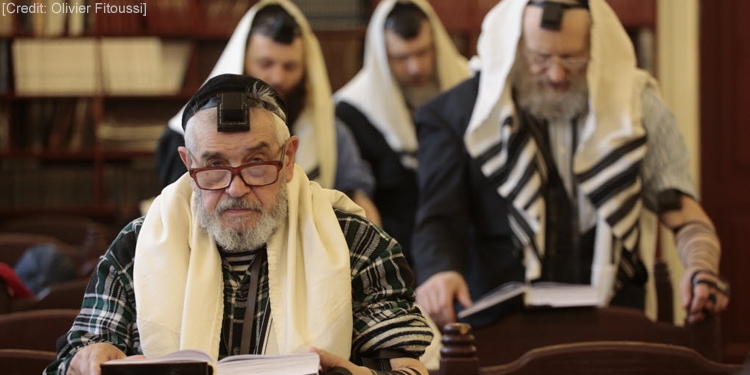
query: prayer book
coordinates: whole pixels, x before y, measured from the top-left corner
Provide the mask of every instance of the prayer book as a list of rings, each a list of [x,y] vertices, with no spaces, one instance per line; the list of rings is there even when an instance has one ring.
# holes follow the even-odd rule
[[[604,298],[596,288],[591,285],[583,284],[572,284],[548,282],[541,282],[530,284],[522,282],[508,282],[498,287],[476,300],[473,305],[458,312],[457,316],[459,320],[479,326],[491,323],[504,313],[526,308],[556,308],[586,306],[598,306],[602,304]]]
[[[204,351],[187,349],[152,358],[111,360],[101,365],[101,375],[171,375],[175,374],[186,375],[238,375],[242,374],[265,375],[283,374],[288,375],[305,375],[318,374],[319,364],[319,357],[317,353],[310,353],[287,355],[240,355],[230,356],[216,362]]]

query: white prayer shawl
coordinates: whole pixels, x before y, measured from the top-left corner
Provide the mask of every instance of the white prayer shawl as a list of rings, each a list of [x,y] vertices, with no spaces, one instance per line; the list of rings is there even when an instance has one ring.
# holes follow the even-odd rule
[[[416,153],[418,144],[413,120],[398,83],[391,73],[389,66],[384,34],[385,19],[398,0],[383,0],[374,11],[368,26],[365,44],[363,67],[354,78],[335,94],[334,99],[338,101],[346,101],[366,116],[373,125],[384,137],[389,146],[395,151],[410,154]],[[444,27],[428,2],[423,0],[410,0],[426,13],[431,24],[435,48],[435,58],[440,90],[444,91],[469,78],[470,74],[466,58],[459,53]],[[414,165],[404,165],[412,170]]]
[[[333,209],[334,207],[359,215],[364,215],[364,211],[339,191],[323,189],[315,182],[310,182],[299,166],[295,166],[294,176],[287,186],[289,197],[289,218],[275,232],[267,245],[269,288],[273,336],[278,348],[268,347],[266,354],[306,353],[308,346],[314,345],[346,358],[350,356],[352,329],[351,276],[348,246]],[[198,225],[190,176],[186,173],[176,182],[166,187],[153,203],[146,217],[137,242],[134,269],[134,286],[137,310],[137,322],[144,354],[151,357],[182,349],[200,349],[218,358],[224,306],[221,258],[214,240]]]
[[[616,15],[604,0],[590,0],[589,5],[592,19],[590,57],[586,77],[589,89],[589,109],[573,160],[573,171],[578,186],[596,207],[597,225],[591,281],[601,292],[605,303],[609,301],[622,249],[632,251],[640,241],[641,255],[653,256],[655,226],[643,226],[641,220],[647,212],[640,199],[641,184],[639,167],[646,151],[640,104],[641,91],[648,85],[655,84],[649,75],[637,69],[632,44]],[[544,255],[545,215],[544,196],[536,194],[547,180],[547,171],[533,138],[528,134],[522,143],[508,77],[515,60],[516,47],[521,36],[523,13],[529,0],[504,0],[489,12],[484,21],[477,48],[481,73],[477,99],[464,140],[470,155],[480,161],[482,173],[497,183],[498,193],[512,203],[510,221],[514,233],[523,244],[527,280],[537,279],[541,273],[541,259]],[[597,194],[599,187],[614,193],[610,195]],[[509,162],[514,151],[520,155],[515,162]],[[647,265],[650,259],[643,259]]]
[[[220,57],[207,79],[224,73],[244,74],[245,55],[248,36],[254,17],[259,10],[271,4],[279,4],[294,18],[301,28],[304,48],[305,78],[306,95],[304,109],[291,128],[294,134],[301,138],[296,160],[306,173],[310,173],[318,169],[318,176],[315,180],[324,188],[334,188],[337,152],[334,121],[335,117],[333,104],[331,100],[331,90],[323,55],[318,41],[311,29],[308,22],[298,7],[288,0],[262,0],[252,7],[239,22]],[[169,128],[184,134],[181,123],[184,106],[169,122]]]

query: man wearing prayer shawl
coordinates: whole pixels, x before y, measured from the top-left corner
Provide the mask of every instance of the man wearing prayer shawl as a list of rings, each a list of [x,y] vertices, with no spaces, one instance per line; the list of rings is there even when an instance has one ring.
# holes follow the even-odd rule
[[[424,0],[384,0],[379,3],[371,18],[366,36],[363,68],[352,80],[334,95],[336,102],[336,114],[352,131],[364,158],[371,165],[375,179],[375,189],[373,200],[381,216],[383,228],[401,243],[407,257],[411,262],[410,248],[417,200],[416,169],[417,138],[412,116],[415,109],[440,93],[469,78],[469,69],[465,58],[460,54],[428,2]]]
[[[486,15],[478,42],[479,74],[421,108],[416,115],[419,144],[419,200],[413,252],[418,279],[417,300],[439,325],[455,320],[455,308],[465,307],[490,290],[508,281],[553,281],[593,285],[599,292],[601,304],[629,306],[648,310],[654,304],[653,293],[646,294],[654,259],[658,222],[675,231],[678,251],[687,271],[679,289],[691,323],[726,309],[729,296],[728,286],[719,276],[720,245],[712,223],[698,203],[695,188],[688,172],[688,153],[671,113],[661,100],[654,79],[636,67],[634,48],[620,22],[605,0],[564,1],[503,0]]]
[[[97,374],[103,361],[131,356],[153,357],[184,349],[199,349],[216,359],[239,354],[289,354],[317,351],[323,370],[342,366],[354,374],[372,374],[362,363],[381,369],[428,374],[418,359],[432,339],[432,332],[414,302],[413,276],[397,242],[362,216],[364,211],[340,191],[324,189],[310,180],[296,162],[301,140],[289,132],[282,100],[269,84],[247,75],[223,74],[208,80],[188,103],[181,119],[186,143],[178,152],[189,172],[165,188],[154,201],[145,217],[127,224],[100,260],[84,298],[82,309],[69,332],[58,341],[58,359],[47,368],[46,374]]]
[[[371,199],[374,187],[374,180],[368,165],[362,159],[351,132],[335,118],[328,75],[320,46],[306,19],[297,6],[288,0],[262,0],[252,7],[239,22],[219,59],[208,78],[224,73],[247,74],[261,79],[272,85],[282,96],[288,104],[290,131],[302,140],[297,157],[297,161],[309,177],[326,188],[334,188],[344,192],[365,209],[368,218],[376,223],[380,223],[379,215]],[[186,170],[174,151],[184,144],[180,122],[182,110],[169,121],[168,128],[160,139],[157,151],[157,164],[163,185],[176,181]]]

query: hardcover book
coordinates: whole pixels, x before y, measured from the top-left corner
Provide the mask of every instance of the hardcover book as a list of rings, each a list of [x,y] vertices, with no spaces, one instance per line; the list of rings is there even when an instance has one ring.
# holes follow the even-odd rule
[[[602,304],[604,298],[594,286],[586,284],[572,284],[548,282],[541,282],[530,284],[522,282],[508,282],[491,291],[475,301],[473,305],[458,312],[457,316],[459,320],[478,326],[489,324],[503,314],[527,308],[540,308],[547,307],[556,308],[586,306],[598,306]]]
[[[311,353],[288,355],[240,355],[230,356],[216,362],[204,351],[187,349],[174,352],[161,356],[143,359],[123,359],[109,361],[101,365],[101,375],[198,375],[238,375],[243,374],[266,375],[282,374],[289,375],[309,375],[318,373],[319,357],[316,353]]]

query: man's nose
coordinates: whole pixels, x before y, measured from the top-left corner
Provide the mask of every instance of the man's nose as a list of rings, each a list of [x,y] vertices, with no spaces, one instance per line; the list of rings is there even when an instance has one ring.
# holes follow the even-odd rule
[[[549,81],[553,83],[561,83],[565,81],[567,74],[566,70],[560,63],[558,59],[553,59],[550,64],[546,71],[546,75]]]
[[[245,195],[249,192],[250,188],[243,180],[240,174],[233,176],[228,187],[227,186],[225,190],[227,194],[233,197],[241,197]]]
[[[414,76],[418,75],[422,72],[423,68],[422,66],[423,64],[420,58],[418,57],[410,57],[407,61],[407,67],[409,75]]]

